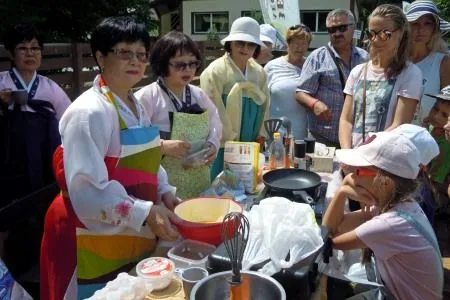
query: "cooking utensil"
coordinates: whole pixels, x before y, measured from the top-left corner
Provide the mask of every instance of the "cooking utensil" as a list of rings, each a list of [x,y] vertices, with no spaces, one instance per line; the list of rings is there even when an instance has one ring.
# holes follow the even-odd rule
[[[282,120],[278,119],[270,119],[264,121],[264,126],[266,131],[268,135],[269,140],[272,141],[273,139],[273,134],[279,130],[282,124]]]
[[[284,116],[279,119],[282,121],[282,126],[286,129],[287,133],[287,136],[290,136],[291,132],[291,126],[292,128],[291,121],[286,117]]]
[[[245,249],[248,241],[250,230],[249,220],[241,213],[230,213],[225,216],[221,230],[224,245],[227,251],[231,263],[232,271],[232,275],[230,283],[231,300],[244,300],[249,299],[250,289],[248,280],[242,280],[241,276],[242,260]]]
[[[232,283],[240,283],[240,272],[242,261],[243,256],[245,249],[248,240],[250,228],[249,221],[242,213],[235,212],[231,212],[224,217],[221,229],[222,238],[231,262],[232,268]]]
[[[205,197],[203,198],[197,198],[186,200],[177,205],[174,210],[175,214],[181,218],[181,222],[176,221],[175,224],[183,238],[199,241],[211,244],[216,246],[222,243],[221,228],[224,216],[231,212],[242,212],[242,207],[237,203],[231,199],[223,198]]]
[[[315,196],[317,187],[321,184],[321,177],[316,173],[307,170],[286,168],[284,169],[280,169],[272,170],[264,174],[262,179],[266,187],[274,191],[283,192],[291,192],[295,196],[301,197],[303,201],[309,204],[313,203],[314,199],[310,195]]]
[[[242,273],[243,281],[248,283],[249,288],[247,297],[245,300],[253,299],[264,300],[271,300],[275,299],[280,300],[286,300],[286,293],[283,287],[274,279],[261,273],[252,271],[243,271]],[[232,272],[229,271],[216,273],[205,278],[198,282],[193,288],[191,292],[191,300],[212,299],[234,299],[229,287],[229,282],[232,276]]]

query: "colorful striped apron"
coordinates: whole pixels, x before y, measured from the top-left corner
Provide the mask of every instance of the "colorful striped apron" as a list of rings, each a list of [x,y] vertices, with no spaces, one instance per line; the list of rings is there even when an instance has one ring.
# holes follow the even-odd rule
[[[85,299],[91,296],[95,291],[104,287],[107,282],[115,278],[118,273],[130,271],[138,261],[150,255],[157,242],[148,225],[144,223],[139,233],[129,228],[117,234],[107,234],[87,230],[77,216],[68,197],[67,188],[64,175],[63,158],[63,148],[57,148],[54,157],[55,176],[63,192],[55,198],[46,215],[44,235],[41,250],[41,298],[49,300],[59,300],[68,296],[71,300],[76,292],[78,299]],[[159,128],[152,127],[128,128],[118,112],[120,127],[121,152],[120,157],[105,157],[105,161],[108,171],[109,180],[117,180],[122,184],[130,195],[142,200],[153,201],[157,200],[158,172],[161,158]],[[103,95],[117,108],[114,97],[101,78],[100,87]],[[78,284],[77,291],[71,290],[73,278],[75,270]]]
[[[91,296],[95,291],[103,287],[105,283],[113,279],[120,272],[127,272],[133,267],[135,263],[150,255],[155,238],[148,225],[144,225],[139,233],[130,228],[118,234],[111,235],[91,232],[83,228],[76,228],[77,242],[77,259],[78,295],[80,299]],[[118,112],[120,127],[120,138],[122,149],[119,161],[111,179],[121,182],[129,194],[137,198],[150,201],[157,199],[157,175],[161,159],[160,146],[159,127],[128,128]],[[103,95],[119,110],[113,95],[101,78],[99,84]]]

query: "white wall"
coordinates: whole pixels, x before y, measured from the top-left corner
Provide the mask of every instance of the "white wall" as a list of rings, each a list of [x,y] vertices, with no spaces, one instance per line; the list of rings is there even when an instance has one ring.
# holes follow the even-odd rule
[[[217,0],[213,1],[209,0],[196,0],[194,1],[186,0],[182,2],[183,8],[183,31],[197,41],[206,40],[206,35],[192,34],[192,22],[191,18],[193,12],[212,12],[229,11],[229,26],[231,27],[232,22],[241,16],[241,11],[251,11],[260,10],[259,0]],[[331,10],[337,8],[350,8],[350,0],[299,0],[300,8],[302,10]],[[316,48],[324,45],[329,41],[327,33],[320,33],[314,35],[311,47]],[[221,38],[226,36],[224,34]]]

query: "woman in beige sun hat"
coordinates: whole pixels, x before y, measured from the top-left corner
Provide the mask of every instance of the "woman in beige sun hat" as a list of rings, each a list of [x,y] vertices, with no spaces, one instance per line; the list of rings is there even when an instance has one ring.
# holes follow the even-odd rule
[[[265,133],[263,127],[263,120],[267,119],[270,99],[267,83],[267,75],[264,69],[251,57],[256,57],[264,46],[260,39],[260,27],[256,20],[249,17],[240,17],[233,22],[229,35],[221,41],[226,52],[223,56],[212,62],[202,73],[200,77],[200,85],[203,90],[216,105],[223,125],[221,148],[211,170],[212,179],[223,170],[224,149],[223,148],[225,141],[235,141],[254,142]]]

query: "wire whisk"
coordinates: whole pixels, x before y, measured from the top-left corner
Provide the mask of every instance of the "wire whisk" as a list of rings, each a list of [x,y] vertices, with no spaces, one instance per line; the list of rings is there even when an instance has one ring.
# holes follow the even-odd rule
[[[221,231],[222,239],[231,262],[232,270],[232,282],[230,283],[236,284],[241,283],[241,272],[243,255],[249,238],[250,226],[248,218],[241,213],[235,212],[231,212],[224,217],[223,222],[221,227]]]

